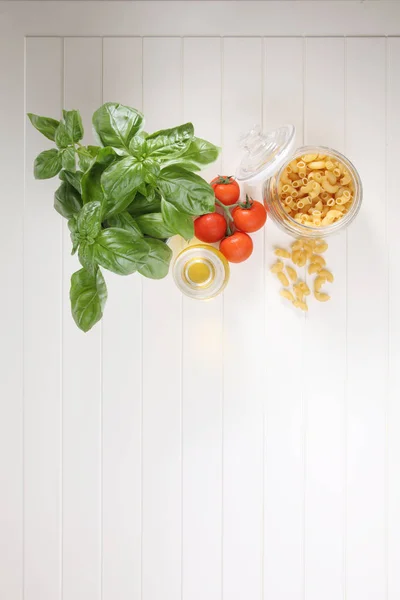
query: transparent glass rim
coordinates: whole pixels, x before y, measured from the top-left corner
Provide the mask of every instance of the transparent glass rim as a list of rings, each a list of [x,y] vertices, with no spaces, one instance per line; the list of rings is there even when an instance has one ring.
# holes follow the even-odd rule
[[[290,225],[297,231],[299,237],[325,237],[347,227],[356,217],[361,207],[363,192],[362,183],[357,170],[353,163],[345,156],[336,150],[325,146],[302,146],[296,150],[273,177],[265,182],[264,187],[270,186],[270,193],[275,196],[276,192],[276,184],[279,180],[284,170],[291,161],[301,155],[315,153],[317,150],[319,154],[327,154],[336,158],[347,167],[353,179],[355,191],[353,203],[348,213],[338,221],[328,226],[314,227],[300,223],[285,212],[285,217]],[[283,206],[278,196],[277,201],[283,211]],[[278,223],[280,225],[284,226],[284,224]]]
[[[214,299],[224,291],[228,283],[230,275],[230,268],[229,263],[223,254],[215,247],[207,244],[199,244],[189,245],[178,253],[172,265],[172,275],[176,285],[182,294],[194,300],[199,300],[206,301]],[[177,276],[175,271],[175,267],[182,255],[186,253],[190,249],[201,249],[206,250],[214,254],[221,262],[223,266],[225,274],[225,278],[221,287],[217,289],[210,295],[204,298],[193,296],[183,289]]]

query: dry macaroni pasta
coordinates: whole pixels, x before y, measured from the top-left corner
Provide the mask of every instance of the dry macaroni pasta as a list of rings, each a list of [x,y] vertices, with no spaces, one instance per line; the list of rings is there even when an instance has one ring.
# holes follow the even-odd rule
[[[354,200],[354,183],[351,175],[344,164],[330,156],[311,154],[305,154],[293,160],[282,172],[278,185],[278,192],[280,200],[286,213],[299,223],[312,227],[328,226],[340,220],[350,210]]]
[[[315,275],[314,283],[314,297],[320,302],[327,302],[331,297],[321,289],[327,282],[332,283],[334,280],[334,276],[330,271],[326,269],[326,260],[320,255],[328,249],[328,244],[323,240],[300,239],[292,243],[290,251],[283,248],[276,248],[274,252],[276,256],[286,260],[291,260],[293,264],[302,267],[308,264],[307,271],[309,275]],[[305,281],[299,280],[297,271],[292,265],[282,262],[282,260],[277,260],[271,267],[271,272],[275,273],[284,287],[280,290],[280,295],[285,299],[291,302],[293,306],[303,311],[308,311],[308,306],[305,298],[311,294],[310,288]],[[312,163],[311,157],[315,159],[315,155],[305,155],[303,158],[305,163]],[[291,283],[293,288],[288,289]],[[284,272],[285,268],[288,277]]]

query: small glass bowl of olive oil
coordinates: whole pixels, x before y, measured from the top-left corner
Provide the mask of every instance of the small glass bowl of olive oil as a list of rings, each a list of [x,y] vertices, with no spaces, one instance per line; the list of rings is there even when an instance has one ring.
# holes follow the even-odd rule
[[[229,267],[229,263],[219,250],[211,246],[199,244],[187,247],[178,255],[174,263],[172,272],[176,284],[183,294],[195,299],[205,300],[213,298],[223,291],[228,282],[230,272]]]

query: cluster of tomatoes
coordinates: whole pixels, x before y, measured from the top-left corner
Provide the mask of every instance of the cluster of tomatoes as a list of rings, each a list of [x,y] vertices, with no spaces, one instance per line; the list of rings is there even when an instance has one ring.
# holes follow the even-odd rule
[[[246,194],[246,202],[239,202],[240,190],[238,183],[230,176],[218,176],[211,183],[216,199],[216,212],[203,215],[194,220],[195,235],[201,241],[209,243],[220,242],[219,249],[229,262],[238,263],[245,261],[251,256],[253,249],[253,240],[248,234],[257,231],[262,228],[266,221],[267,215],[265,208],[260,202],[252,200]]]

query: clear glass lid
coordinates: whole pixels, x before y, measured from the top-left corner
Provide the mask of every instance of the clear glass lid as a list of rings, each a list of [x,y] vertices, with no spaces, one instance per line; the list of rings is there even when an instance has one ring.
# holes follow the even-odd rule
[[[241,162],[236,172],[236,179],[240,181],[247,181],[251,179],[268,179],[277,172],[290,156],[293,150],[295,138],[295,126],[288,124],[265,134],[261,130],[260,126],[256,125],[248,132],[240,137],[239,144],[244,148],[245,152]]]

